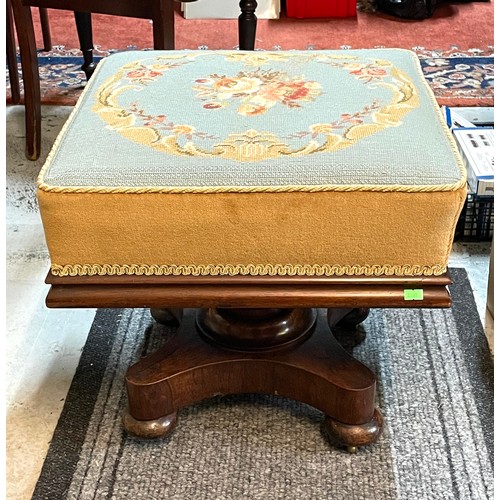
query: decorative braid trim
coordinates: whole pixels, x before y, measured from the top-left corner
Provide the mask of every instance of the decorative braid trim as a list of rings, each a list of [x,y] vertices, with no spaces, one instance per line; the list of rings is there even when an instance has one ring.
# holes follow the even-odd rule
[[[447,135],[461,175],[460,180],[452,184],[434,185],[371,185],[367,184],[357,185],[328,185],[250,186],[217,186],[169,187],[155,186],[133,187],[74,186],[52,186],[44,183],[44,176],[49,169],[59,147],[74,119],[92,85],[86,86],[48,154],[47,159],[39,174],[37,182],[38,189],[46,192],[61,193],[125,194],[172,193],[197,193],[201,194],[234,192],[239,193],[268,192],[306,192],[339,191],[346,192],[355,191],[398,192],[425,192],[454,191],[463,188],[467,181],[467,172],[457,145],[448,127],[434,95],[423,74],[419,59],[414,52],[404,49],[384,49],[389,51],[394,50],[407,52],[413,60],[417,74],[423,85],[446,135]],[[94,76],[94,82],[97,73],[102,70],[102,62],[97,66]]]
[[[141,187],[116,187],[50,186],[42,182],[38,184],[39,189],[46,192],[59,193],[102,194],[144,194],[161,193],[182,194],[193,193],[200,194],[223,193],[260,193],[264,192],[279,193],[302,192],[327,192],[331,191],[342,192],[366,191],[373,192],[433,192],[454,191],[464,187],[466,180],[454,184],[446,185],[422,185],[418,186],[402,185],[371,185],[367,184],[355,185],[300,185],[278,186],[247,186],[193,187],[157,187],[153,186]]]
[[[51,269],[52,274],[58,276],[129,275],[162,276],[166,275],[177,276],[233,276],[238,275],[261,276],[357,276],[361,275],[370,276],[437,276],[446,272],[446,267],[438,264],[430,266],[410,265],[376,265],[372,266],[364,265],[345,266],[329,265],[294,265],[290,264],[282,265],[261,264],[253,265],[206,265],[202,266],[194,265],[157,265],[135,264],[128,265],[106,264],[85,264],[63,265],[52,264]]]

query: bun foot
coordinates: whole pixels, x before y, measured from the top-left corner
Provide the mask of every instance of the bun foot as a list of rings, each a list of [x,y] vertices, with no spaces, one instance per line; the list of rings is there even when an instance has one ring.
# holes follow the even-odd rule
[[[155,321],[163,325],[168,326],[175,327],[179,327],[182,321],[183,315],[183,308],[169,308],[171,309],[163,308],[151,308],[150,311],[151,315]]]
[[[366,308],[345,309],[339,308],[329,308],[327,315],[328,323],[333,334],[337,341],[346,349],[351,349],[365,341],[366,333],[361,323],[368,317],[370,310]]]
[[[324,423],[324,429],[331,443],[340,448],[345,447],[349,453],[355,453],[358,447],[369,445],[375,442],[381,434],[383,427],[383,417],[379,410],[375,408],[373,418],[368,422],[364,424],[354,425],[346,424],[335,420],[327,416]]]
[[[171,414],[157,419],[144,421],[137,420],[129,414],[131,413],[126,412],[123,417],[123,425],[127,433],[132,436],[144,439],[157,439],[165,437],[168,434],[174,429],[177,419],[177,411]]]

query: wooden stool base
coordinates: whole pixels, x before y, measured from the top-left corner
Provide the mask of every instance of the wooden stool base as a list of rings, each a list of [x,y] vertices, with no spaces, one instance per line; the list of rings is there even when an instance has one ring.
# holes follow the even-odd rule
[[[157,352],[148,356],[129,368],[126,377],[130,408],[124,419],[125,428],[133,435],[149,438],[165,436],[174,428],[177,410],[218,394],[265,393],[285,396],[314,406],[326,414],[325,431],[332,443],[347,447],[349,451],[375,441],[383,426],[382,417],[374,406],[375,376],[367,367],[353,358],[342,346],[348,349],[364,339],[364,331],[357,326],[366,316],[370,307],[384,308],[388,307],[409,308],[450,307],[451,299],[448,288],[451,282],[449,275],[435,276],[185,276],[59,276],[49,273],[45,282],[51,285],[46,302],[49,308],[87,307],[152,308],[152,316],[161,323],[181,326],[180,330]],[[206,341],[198,335],[194,310],[182,309],[187,307],[222,308],[209,314],[201,312],[197,324],[204,332]],[[327,319],[321,313],[315,327],[311,323],[312,315],[295,308],[320,307],[328,309]],[[241,308],[269,308],[270,304],[277,308],[290,308],[284,315],[276,309],[253,314]],[[407,289],[421,291],[421,300],[407,300]],[[254,333],[267,341],[267,349],[259,350]],[[220,327],[227,321],[233,324],[226,330]],[[244,316],[243,328],[236,328],[231,315],[241,327]],[[268,330],[273,316],[275,324]],[[226,347],[216,346],[223,340]],[[291,324],[293,333],[286,333]]]
[[[180,328],[160,350],[142,359],[128,369],[126,376],[129,404],[129,409],[124,418],[125,429],[132,435],[144,438],[159,438],[171,432],[175,425],[177,410],[213,396],[243,393],[262,393],[284,396],[310,405],[324,412],[326,416],[325,429],[332,443],[352,450],[377,440],[382,428],[382,417],[374,405],[376,383],[374,374],[365,366],[347,353],[332,334],[323,316],[315,326],[316,311],[309,309],[190,310],[184,310],[184,318]],[[339,314],[329,314],[329,326],[334,327],[345,318],[344,328],[356,326],[356,319],[367,315],[350,313],[351,309],[345,309]],[[178,311],[174,315],[154,310],[155,319],[180,317]],[[258,348],[258,341],[262,341],[265,348]],[[224,346],[215,345],[221,339]],[[256,336],[252,341],[252,330]]]
[[[209,308],[198,310],[196,324],[200,334],[206,340],[218,346],[241,351],[266,351],[279,348],[288,348],[307,339],[313,332],[316,320],[316,310],[309,308],[295,309],[273,308],[245,309]]]

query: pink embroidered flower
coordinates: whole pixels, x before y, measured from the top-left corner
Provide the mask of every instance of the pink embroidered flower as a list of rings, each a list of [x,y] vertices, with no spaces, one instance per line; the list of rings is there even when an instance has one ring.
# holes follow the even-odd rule
[[[315,82],[295,82],[279,82],[275,87],[274,91],[278,96],[279,99],[284,103],[289,103],[293,101],[304,100],[310,100],[319,94],[319,85]]]
[[[350,73],[359,79],[369,81],[377,79],[381,79],[387,75],[387,71],[384,69],[379,67],[366,66],[351,70]]]
[[[143,83],[148,82],[154,81],[154,79],[162,75],[162,73],[157,71],[153,71],[146,68],[138,69],[130,71],[126,74],[126,77],[132,80],[136,80]]]
[[[219,103],[214,102],[210,102],[203,105],[203,108],[208,109],[218,109],[222,107],[223,107],[223,105]]]

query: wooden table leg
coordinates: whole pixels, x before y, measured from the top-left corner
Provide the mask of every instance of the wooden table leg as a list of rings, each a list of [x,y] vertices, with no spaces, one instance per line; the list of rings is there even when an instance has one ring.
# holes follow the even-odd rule
[[[74,15],[79,40],[80,48],[83,56],[84,62],[81,68],[84,72],[88,81],[93,73],[97,65],[93,61],[93,41],[92,24],[91,13],[83,12],[76,12],[75,10]]]
[[[161,1],[157,1],[153,3],[153,46],[155,50],[175,50],[175,27],[174,20],[175,16],[174,5],[174,0],[165,0]]]
[[[358,446],[369,444],[376,440],[382,429],[382,417],[374,407],[375,389],[375,376],[368,368],[348,354],[335,339],[323,320],[316,328],[316,311],[311,309],[210,309],[206,310],[187,310],[181,327],[160,350],[144,358],[129,368],[126,377],[129,405],[128,413],[124,417],[124,427],[130,434],[145,438],[163,437],[175,427],[177,411],[181,408],[217,395],[245,393],[263,393],[284,396],[316,407],[326,414],[325,428],[332,442],[339,446],[345,446],[352,451]]]
[[[11,90],[11,100],[12,104],[19,104],[21,98],[20,93],[20,84],[18,70],[17,56],[14,23],[13,15],[12,11],[11,0],[7,0],[6,5],[6,51],[8,71]]]
[[[257,7],[257,0],[240,0],[239,4],[241,11],[241,13],[238,18],[239,48],[241,50],[254,50],[255,44],[257,22],[257,18],[255,14],[255,11]]]
[[[26,155],[28,159],[35,160],[40,156],[41,142],[41,108],[40,87],[38,65],[36,42],[33,27],[31,8],[23,5],[21,1],[13,1],[12,5],[21,59],[22,73],[24,85],[25,118],[26,134]]]
[[[50,27],[48,13],[47,8],[39,8],[39,14],[42,33],[43,43],[43,50],[48,51],[52,50],[52,45]]]

